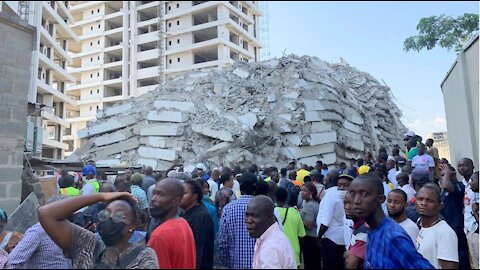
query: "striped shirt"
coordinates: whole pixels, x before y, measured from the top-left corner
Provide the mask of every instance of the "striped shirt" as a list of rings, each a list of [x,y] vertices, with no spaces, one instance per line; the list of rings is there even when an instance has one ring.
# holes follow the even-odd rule
[[[39,269],[69,269],[73,266],[71,260],[65,257],[62,249],[55,244],[47,234],[39,222],[29,228],[22,239],[9,255],[9,263],[12,268]]]
[[[422,269],[435,269],[421,254],[420,256],[410,238],[403,228],[390,218],[384,218],[376,229],[372,229],[368,236],[364,269],[409,269],[413,268]]]
[[[220,226],[218,234],[219,248],[219,252],[218,256],[220,261],[219,264],[223,267],[230,269],[251,269],[255,245],[255,239],[249,236],[245,222],[245,213],[248,204],[253,197],[248,195],[244,195],[236,200],[231,202],[224,207],[220,223]]]
[[[138,205],[141,210],[148,208],[148,203],[146,194],[144,190],[140,187],[136,185],[131,185],[130,190],[131,188],[131,192],[138,201]]]

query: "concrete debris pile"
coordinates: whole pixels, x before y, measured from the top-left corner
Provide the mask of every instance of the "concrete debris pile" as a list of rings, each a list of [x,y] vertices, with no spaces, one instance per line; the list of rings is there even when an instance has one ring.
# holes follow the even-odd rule
[[[256,63],[238,63],[224,68],[185,73],[167,82],[163,87],[109,108],[97,114],[98,120],[79,132],[79,138],[89,138],[89,143],[83,151],[73,155],[83,160],[94,159],[99,164],[110,165],[149,165],[158,170],[163,170],[178,162],[188,165],[203,162],[212,165],[226,165],[255,163],[269,165],[284,165],[293,159],[313,166],[318,159],[330,164],[351,158],[360,158],[366,150],[374,152],[382,145],[390,148],[395,144],[402,145],[401,139],[406,129],[400,121],[401,113],[392,100],[390,89],[380,83],[367,73],[359,71],[345,63],[329,64],[315,57],[290,56]]]

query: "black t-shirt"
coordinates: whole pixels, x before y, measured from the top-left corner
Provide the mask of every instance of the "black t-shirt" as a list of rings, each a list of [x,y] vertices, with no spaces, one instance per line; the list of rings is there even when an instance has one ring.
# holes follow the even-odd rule
[[[194,236],[196,249],[197,259],[197,269],[213,269],[214,249],[214,230],[213,221],[208,211],[205,206],[200,204],[193,207],[186,212],[181,215],[187,221],[191,228]]]
[[[465,187],[463,183],[458,181],[453,183],[454,187],[454,192],[450,193],[446,191],[442,191],[441,196],[443,204],[443,207],[440,212],[443,217],[448,224],[454,229],[464,229],[464,203]]]

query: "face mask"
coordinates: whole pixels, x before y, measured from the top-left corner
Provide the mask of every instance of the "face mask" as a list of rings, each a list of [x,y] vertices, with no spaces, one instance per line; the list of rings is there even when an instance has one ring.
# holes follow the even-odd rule
[[[343,201],[347,193],[347,191],[345,190],[340,190],[338,191],[341,199]]]
[[[208,200],[209,199],[209,195],[208,194],[204,194],[203,197],[203,199]]]
[[[161,218],[167,214],[167,211],[162,207],[150,207],[149,210],[150,216],[154,218]]]
[[[107,247],[112,247],[114,246],[122,239],[124,230],[127,225],[126,223],[122,222],[117,223],[113,222],[112,218],[108,218],[107,220],[98,224],[97,230],[102,239],[104,243]]]

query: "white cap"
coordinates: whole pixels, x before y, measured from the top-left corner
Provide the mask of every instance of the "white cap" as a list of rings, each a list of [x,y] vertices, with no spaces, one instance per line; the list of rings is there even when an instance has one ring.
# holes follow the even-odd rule
[[[405,136],[412,137],[416,136],[415,132],[411,130],[409,130],[405,135]]]
[[[202,163],[198,163],[196,167],[196,168],[201,169],[204,171],[206,170],[206,166]]]

